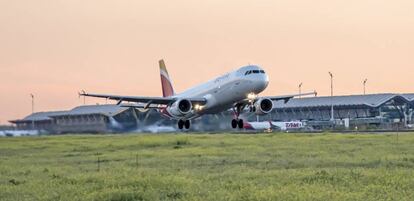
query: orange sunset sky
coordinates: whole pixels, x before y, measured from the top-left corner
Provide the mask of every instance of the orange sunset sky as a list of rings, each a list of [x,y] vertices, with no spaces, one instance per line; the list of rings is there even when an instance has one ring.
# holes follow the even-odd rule
[[[302,91],[318,90],[319,95],[329,95],[329,71],[334,72],[334,94],[359,94],[363,91],[362,80],[368,78],[367,93],[396,92],[402,93],[414,92],[413,80],[414,74],[414,0],[408,0],[201,0],[148,1],[133,0],[0,0],[0,124],[6,124],[7,120],[21,118],[31,112],[30,92],[36,95],[36,111],[69,109],[83,103],[76,93],[83,89],[89,92],[131,95],[161,96],[158,60],[164,58],[177,92],[249,63],[261,65],[269,74],[270,83],[264,95],[276,95],[297,93],[299,83],[304,82]],[[102,101],[88,97],[87,104],[94,104]]]

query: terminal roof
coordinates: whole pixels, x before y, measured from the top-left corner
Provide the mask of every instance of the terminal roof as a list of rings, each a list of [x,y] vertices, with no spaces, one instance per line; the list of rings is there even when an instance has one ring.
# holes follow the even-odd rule
[[[274,106],[276,109],[295,108],[308,108],[327,107],[331,107],[332,104],[335,107],[364,108],[375,108],[381,106],[389,101],[393,100],[398,103],[414,103],[414,94],[399,94],[385,93],[383,94],[378,94],[358,95],[338,96],[308,97],[291,99],[290,101],[285,104],[283,101],[278,101],[274,102]]]
[[[106,104],[108,105],[90,105],[80,106],[76,107],[69,111],[65,113],[61,114],[53,115],[54,116],[73,115],[78,115],[97,114],[101,114],[107,116],[114,116],[128,109],[127,107],[122,107],[118,105],[110,104]]]
[[[106,105],[88,105],[80,106],[76,107],[71,110],[67,111],[63,111],[41,112],[37,112],[30,115],[22,119],[18,120],[13,120],[9,122],[14,123],[29,123],[35,121],[49,121],[53,119],[53,117],[63,116],[86,115],[95,114],[99,114],[107,116],[114,116],[128,109],[128,108],[124,107],[120,107],[119,105],[108,104]]]

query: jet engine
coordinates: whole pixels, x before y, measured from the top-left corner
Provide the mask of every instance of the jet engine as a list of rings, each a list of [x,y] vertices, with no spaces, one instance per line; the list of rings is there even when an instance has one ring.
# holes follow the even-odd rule
[[[181,116],[190,113],[193,107],[191,101],[190,101],[186,99],[181,99],[174,102],[169,109],[169,111],[172,115],[177,116]]]
[[[265,98],[261,98],[254,103],[253,108],[256,114],[258,115],[262,115],[267,114],[271,112],[273,108],[273,103],[271,99]]]

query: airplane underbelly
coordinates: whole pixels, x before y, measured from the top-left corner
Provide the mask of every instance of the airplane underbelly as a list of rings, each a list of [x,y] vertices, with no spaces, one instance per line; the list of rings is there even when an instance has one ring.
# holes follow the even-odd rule
[[[250,84],[245,82],[236,81],[222,86],[218,87],[210,92],[207,99],[209,103],[205,107],[202,111],[198,112],[198,114],[212,114],[222,112],[227,110],[233,107],[235,103],[239,102],[245,99],[247,94],[250,93]]]
[[[215,96],[216,104],[214,104],[204,109],[203,114],[212,114],[222,112],[227,110],[233,107],[235,103],[236,103],[244,99],[244,96],[241,96],[234,93],[228,93],[226,94]]]

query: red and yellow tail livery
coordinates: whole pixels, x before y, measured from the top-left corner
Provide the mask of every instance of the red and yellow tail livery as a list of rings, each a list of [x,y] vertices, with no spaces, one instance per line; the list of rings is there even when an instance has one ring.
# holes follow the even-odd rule
[[[160,71],[161,83],[163,95],[163,97],[169,97],[174,95],[175,94],[174,91],[171,79],[170,78],[164,62],[164,60],[160,60],[159,63]]]

